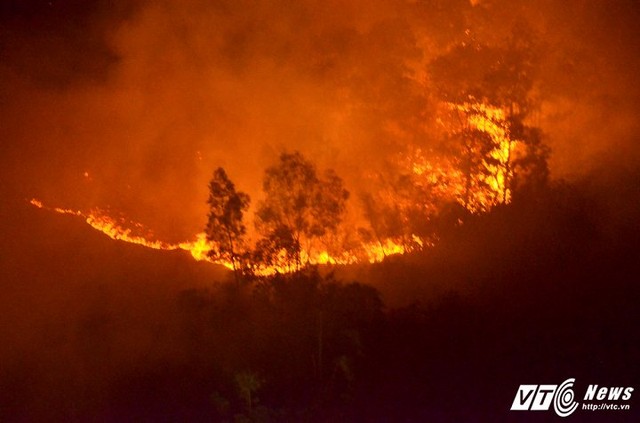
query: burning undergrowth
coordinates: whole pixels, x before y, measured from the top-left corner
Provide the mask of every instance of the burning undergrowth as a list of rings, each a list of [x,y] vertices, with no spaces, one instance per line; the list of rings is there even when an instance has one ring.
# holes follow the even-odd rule
[[[139,223],[113,217],[107,210],[95,209],[85,212],[55,207],[45,207],[37,198],[30,201],[33,206],[80,217],[88,224],[113,239],[161,250],[186,250],[197,260],[206,260],[225,265],[239,275],[258,275],[296,271],[310,264],[347,264],[382,261],[386,256],[421,250],[434,244],[446,228],[463,224],[468,215],[487,212],[497,205],[510,203],[515,192],[532,195],[531,187],[541,188],[547,181],[547,152],[539,137],[539,130],[525,126],[522,113],[481,103],[443,103],[438,119],[442,127],[441,150],[430,155],[419,148],[409,147],[398,152],[390,162],[394,167],[395,176],[373,172],[369,179],[377,190],[361,193],[356,208],[347,206],[350,195],[339,175],[331,169],[319,172],[315,164],[298,152],[282,153],[277,164],[266,169],[263,184],[263,198],[255,208],[254,229],[248,231],[244,219],[251,202],[249,195],[237,190],[223,168],[217,168],[209,185],[209,219],[204,231],[195,235],[192,241],[170,243],[156,239],[152,232]]]

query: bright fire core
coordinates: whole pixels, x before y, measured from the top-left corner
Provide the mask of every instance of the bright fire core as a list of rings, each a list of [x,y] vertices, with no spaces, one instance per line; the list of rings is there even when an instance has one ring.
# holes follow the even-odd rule
[[[128,222],[134,228],[126,227],[115,219],[107,215],[100,208],[85,212],[57,207],[48,207],[39,200],[33,198],[28,202],[37,208],[67,215],[76,216],[85,220],[91,227],[112,239],[138,245],[157,250],[183,250],[189,252],[195,261],[206,261],[222,265],[231,270],[234,266],[229,262],[212,260],[207,253],[212,249],[212,245],[206,238],[206,234],[202,232],[195,235],[195,240],[174,244],[148,238],[140,235],[136,235],[135,232],[145,230],[142,224],[134,222]],[[381,244],[372,244],[365,247],[370,262],[381,262],[385,256],[404,253],[404,247],[389,240]],[[327,251],[321,251],[311,257],[303,251],[304,261],[313,264],[345,264],[354,263],[359,260],[353,255],[343,254],[340,258],[332,257]],[[263,274],[283,273],[288,270],[277,268],[270,268],[262,271]]]
[[[462,133],[470,128],[482,134],[490,140],[492,146],[490,151],[491,163],[483,162],[481,172],[463,174],[449,162],[428,159],[420,149],[415,150],[412,155],[398,160],[417,181],[418,186],[431,186],[432,195],[443,197],[445,201],[458,203],[472,213],[486,212],[497,204],[510,202],[511,193],[507,183],[510,159],[521,143],[511,138],[505,112],[501,109],[480,103],[466,104],[446,104],[446,110],[457,114],[458,127],[449,123],[451,133]],[[189,252],[194,260],[214,262],[233,270],[232,262],[211,259],[209,253],[214,247],[203,232],[194,235],[194,240],[177,243],[170,243],[154,239],[153,235],[142,224],[112,217],[100,209],[93,209],[87,212],[63,208],[45,206],[40,200],[32,199],[29,203],[38,208],[81,218],[93,228],[113,239],[158,250],[183,250]],[[321,249],[312,252],[301,250],[301,261],[310,264],[351,264],[361,262],[381,262],[385,257],[422,249],[433,244],[433,239],[426,239],[414,234],[402,240],[390,238],[379,239],[374,242],[363,242],[358,247],[358,252],[342,251],[333,254]],[[290,269],[273,266],[259,270],[259,274],[287,273]],[[390,202],[398,202],[396,198],[391,198]]]

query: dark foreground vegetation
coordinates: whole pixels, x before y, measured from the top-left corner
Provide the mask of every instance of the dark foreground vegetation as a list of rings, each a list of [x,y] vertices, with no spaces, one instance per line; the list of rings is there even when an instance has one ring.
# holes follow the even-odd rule
[[[90,233],[68,234],[72,220],[60,220],[53,229],[34,211],[22,222],[44,233],[38,241],[14,238],[2,250],[35,247],[41,261],[38,273],[30,263],[4,263],[7,295],[4,334],[17,333],[2,347],[3,359],[0,368],[0,413],[2,421],[109,421],[348,422],[497,421],[558,420],[553,412],[509,412],[519,384],[558,384],[570,377],[576,378],[575,392],[582,393],[588,384],[638,387],[640,347],[638,217],[634,177],[617,184],[598,181],[572,186],[557,186],[534,200],[522,199],[471,220],[443,238],[435,248],[362,268],[308,269],[292,274],[239,282],[202,283],[215,275],[201,269],[195,273],[179,254],[151,252],[105,240],[86,245]],[[576,421],[632,421],[639,411],[635,392],[628,412],[578,411],[570,417]],[[38,280],[56,283],[25,295],[19,294]],[[38,292],[52,296],[48,301],[27,299]],[[62,248],[79,247],[75,255],[60,254]],[[65,233],[71,241],[47,241]],[[91,262],[90,268],[78,268],[74,262]],[[345,282],[357,277],[362,283]]]

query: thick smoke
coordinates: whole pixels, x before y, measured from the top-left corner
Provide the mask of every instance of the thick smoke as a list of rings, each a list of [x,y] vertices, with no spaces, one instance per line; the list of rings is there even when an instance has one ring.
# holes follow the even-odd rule
[[[322,166],[335,168],[353,193],[368,188],[366,174],[380,170],[397,143],[430,144],[430,92],[426,65],[450,46],[470,38],[491,43],[504,38],[514,26],[528,25],[539,35],[543,51],[537,93],[542,103],[537,122],[545,131],[553,151],[551,163],[554,177],[581,176],[607,156],[608,163],[636,152],[638,92],[633,80],[638,73],[638,9],[634,2],[546,1],[534,5],[521,1],[377,1],[239,1],[168,0],[157,2],[132,1],[116,9],[110,2],[11,2],[2,9],[2,77],[3,177],[7,191],[19,198],[38,196],[51,203],[74,207],[110,207],[146,224],[167,240],[186,239],[202,229],[206,213],[207,183],[215,166],[223,166],[239,188],[259,200],[263,171],[282,151],[298,149]]]
[[[623,314],[633,308],[636,269],[615,264],[637,263],[639,89],[640,8],[637,1],[549,0],[152,0],[3,0],[0,4],[0,311],[0,413],[20,421],[83,420],[82,410],[107,410],[111,393],[126,395],[137,390],[127,379],[192,362],[190,321],[221,330],[240,327],[252,334],[250,307],[234,302],[236,324],[225,318],[216,323],[182,312],[199,311],[197,292],[183,290],[214,285],[228,273],[208,263],[196,263],[183,252],[156,251],[110,240],[73,217],[36,210],[26,202],[34,196],[49,205],[76,209],[105,208],[145,224],[163,242],[185,241],[204,229],[208,183],[214,169],[222,165],[238,188],[260,201],[263,172],[284,150],[299,150],[321,168],[332,167],[343,179],[356,205],[361,191],[375,191],[370,175],[394,169],[386,161],[409,142],[426,150],[436,141],[435,96],[428,70],[432,61],[460,43],[500,44],[515,28],[530,28],[537,38],[541,61],[532,95],[541,101],[532,123],[541,127],[551,148],[552,178],[587,179],[599,194],[596,206],[565,189],[540,210],[500,208],[441,241],[435,249],[370,266],[340,268],[343,275],[379,287],[388,305],[430,300],[454,289],[482,299],[497,295],[495,319],[452,303],[425,333],[424,351],[408,349],[407,379],[363,354],[384,380],[398,380],[398,395],[412,392],[403,381],[417,379],[416,367],[424,370],[428,391],[414,391],[425,408],[443,400],[432,395],[442,379],[460,388],[457,380],[476,380],[460,398],[480,400],[474,388],[501,375],[493,371],[506,363],[508,383],[494,384],[509,391],[524,380],[515,378],[513,369],[540,369],[538,335],[543,333],[552,358],[546,371],[557,372],[563,350],[601,378],[624,384],[607,371],[613,366],[630,376],[635,316]],[[541,328],[558,321],[529,318],[546,309],[568,311],[548,336]],[[404,331],[389,339],[382,335],[380,347],[402,362],[407,356],[386,340],[404,338]],[[456,325],[474,333],[467,349],[456,334]],[[253,345],[254,341],[220,346],[231,355]],[[566,331],[576,343],[553,344],[554,334]],[[165,398],[183,395],[193,392],[173,383]],[[518,355],[517,361],[501,363],[506,350]],[[470,362],[461,351],[491,359]],[[636,179],[615,179],[626,167]],[[494,330],[508,335],[476,341]],[[196,377],[170,378],[192,385]],[[285,362],[292,355],[285,341]],[[573,376],[575,360],[566,360]],[[406,336],[417,339],[413,325]],[[594,237],[599,225],[606,236]],[[383,333],[397,332],[385,323]],[[52,417],[56,409],[70,412]]]

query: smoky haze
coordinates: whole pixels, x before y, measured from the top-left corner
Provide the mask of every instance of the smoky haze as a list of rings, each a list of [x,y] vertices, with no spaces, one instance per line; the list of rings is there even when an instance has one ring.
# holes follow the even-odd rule
[[[18,199],[37,197],[55,205],[81,208],[109,206],[152,228],[161,238],[183,240],[202,230],[206,213],[207,183],[215,166],[223,166],[239,188],[258,201],[263,172],[284,150],[299,150],[322,166],[335,168],[353,194],[371,188],[367,175],[380,170],[398,143],[428,145],[433,142],[432,91],[426,71],[430,62],[454,43],[474,40],[493,43],[505,37],[514,26],[529,25],[543,45],[537,87],[541,105],[538,120],[552,149],[551,170],[553,177],[581,177],[604,161],[615,168],[621,158],[636,157],[638,90],[634,80],[640,69],[637,56],[639,11],[636,2],[547,1],[543,2],[503,1],[404,2],[386,1],[167,1],[154,2],[130,1],[116,7],[106,1],[9,2],[2,7],[2,77],[3,189]]]
[[[0,421],[230,421],[246,410],[236,390],[237,376],[253,369],[266,379],[253,405],[288,410],[291,422],[333,403],[341,413],[320,415],[317,421],[345,421],[342,405],[362,410],[361,421],[441,421],[453,411],[452,421],[501,421],[520,383],[555,383],[574,376],[582,383],[637,384],[638,306],[639,135],[640,7],[637,1],[549,0],[156,0],[3,0],[0,6]],[[333,168],[350,194],[347,207],[357,210],[368,194],[385,193],[377,183],[400,176],[394,159],[406,149],[437,150],[443,139],[433,64],[458,46],[501,45],[515,29],[532,34],[539,53],[531,96],[538,106],[526,124],[541,128],[551,151],[549,162],[552,184],[536,195],[450,222],[434,246],[368,263],[321,267],[331,277],[292,274],[237,284],[223,266],[194,261],[188,252],[156,250],[111,239],[82,222],[89,209],[99,207],[107,215],[141,223],[155,234],[151,238],[173,243],[190,240],[206,226],[208,181],[221,165],[237,188],[252,196],[249,220],[260,200],[264,169],[276,163],[281,152],[297,150],[321,169]],[[32,197],[47,205],[85,212],[61,214],[31,206]],[[371,217],[342,225],[351,229],[373,223]],[[213,409],[228,399],[228,414]],[[486,411],[485,419],[471,415],[469,410]],[[200,407],[207,419],[189,415]]]

